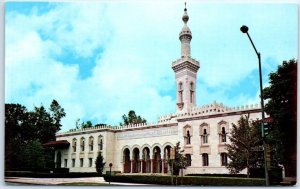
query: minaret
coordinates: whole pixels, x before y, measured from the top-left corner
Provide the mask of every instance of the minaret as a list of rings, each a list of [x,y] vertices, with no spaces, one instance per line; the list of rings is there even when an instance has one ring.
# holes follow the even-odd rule
[[[179,35],[179,37],[181,44],[181,58],[177,60],[172,63],[172,68],[175,73],[177,93],[177,111],[188,112],[192,107],[196,106],[196,84],[197,72],[199,68],[199,62],[196,60],[191,58],[191,50],[190,43],[192,38],[192,34],[187,24],[189,17],[185,6],[184,13],[182,18],[184,25]]]

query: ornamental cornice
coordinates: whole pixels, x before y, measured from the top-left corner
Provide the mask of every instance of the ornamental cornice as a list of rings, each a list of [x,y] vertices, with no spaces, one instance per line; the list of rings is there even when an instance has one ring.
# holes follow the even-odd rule
[[[177,62],[176,64],[171,64],[173,65],[172,68],[175,72],[177,72],[181,70],[187,69],[192,71],[196,73],[198,71],[199,67],[199,63],[196,61],[193,62],[189,61],[185,61],[181,62]]]
[[[185,62],[189,62],[193,64],[194,64],[199,67],[199,61],[197,61],[197,60],[187,56],[186,56],[184,57],[183,57],[172,62],[172,67],[173,67],[180,64]]]

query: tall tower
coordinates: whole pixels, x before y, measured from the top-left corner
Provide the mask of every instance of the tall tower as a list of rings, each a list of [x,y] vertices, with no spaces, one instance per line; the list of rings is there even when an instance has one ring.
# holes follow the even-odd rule
[[[175,72],[177,97],[177,111],[181,111],[185,112],[189,111],[191,107],[196,106],[196,84],[197,72],[200,67],[197,60],[191,58],[191,50],[190,43],[192,38],[192,34],[187,24],[189,17],[185,6],[184,13],[182,18],[184,25],[179,35],[179,37],[181,44],[181,58],[177,60],[172,63],[172,68]]]

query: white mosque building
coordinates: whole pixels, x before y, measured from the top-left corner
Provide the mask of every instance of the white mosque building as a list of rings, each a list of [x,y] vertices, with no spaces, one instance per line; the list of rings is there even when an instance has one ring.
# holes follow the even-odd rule
[[[189,18],[186,7],[182,18],[184,25],[179,35],[181,46],[181,57],[172,63],[172,68],[175,73],[175,78],[177,95],[176,112],[168,115],[159,116],[157,123],[153,123],[122,126],[101,126],[83,129],[74,129],[69,131],[56,134],[56,141],[51,143],[55,148],[55,158],[56,166],[69,168],[70,172],[96,172],[95,165],[95,161],[100,151],[106,163],[104,172],[109,170],[109,164],[112,163],[112,171],[120,172],[124,174],[170,174],[170,169],[166,161],[170,158],[170,150],[179,141],[184,154],[189,159],[189,166],[184,170],[184,174],[219,173],[230,173],[226,167],[227,163],[227,154],[226,145],[232,124],[237,122],[242,115],[250,115],[250,119],[261,119],[261,109],[259,105],[249,105],[238,107],[228,107],[216,102],[200,107],[196,106],[196,87],[197,72],[200,67],[200,63],[191,57],[190,48],[190,43],[192,39],[192,34],[187,24]]]

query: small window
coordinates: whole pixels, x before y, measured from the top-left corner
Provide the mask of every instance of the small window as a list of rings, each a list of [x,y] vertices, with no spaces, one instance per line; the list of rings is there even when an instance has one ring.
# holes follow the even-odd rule
[[[72,144],[73,152],[77,152],[76,151],[77,140],[75,139],[74,138]]]
[[[227,154],[225,153],[221,153],[221,166],[227,166]]]
[[[75,159],[72,159],[72,167],[75,167]]]
[[[80,158],[80,167],[83,167],[83,158]]]
[[[190,144],[191,142],[191,138],[190,133],[191,132],[187,131],[186,138],[186,144]]]
[[[81,151],[84,151],[85,149],[85,139],[83,138],[82,137],[80,142],[81,142],[80,146],[81,144]]]
[[[91,137],[89,139],[89,150],[92,151],[93,151],[94,139],[95,138]]]
[[[182,83],[180,81],[178,89],[179,91],[183,90],[182,85]]]
[[[64,167],[67,168],[67,159],[64,159]]]
[[[226,136],[225,127],[222,127],[221,136],[221,142],[226,142]]]
[[[203,145],[204,144],[208,143],[208,135],[206,129],[204,129],[203,131],[202,140]]]
[[[191,158],[191,155],[190,154],[186,154],[187,162],[187,166],[191,166],[191,160],[192,162]]]
[[[194,99],[194,85],[192,81],[190,84],[190,103],[193,103]]]
[[[103,137],[100,135],[98,138],[98,149],[99,151],[103,150]]]
[[[202,165],[204,166],[208,166],[209,164],[208,154],[204,153],[203,155],[202,153]]]
[[[92,167],[92,158],[89,158],[89,167]]]

